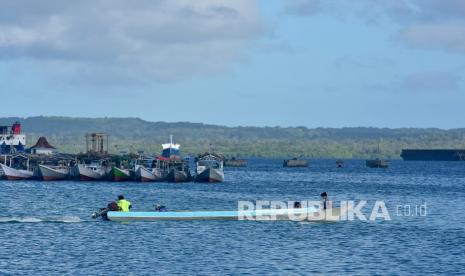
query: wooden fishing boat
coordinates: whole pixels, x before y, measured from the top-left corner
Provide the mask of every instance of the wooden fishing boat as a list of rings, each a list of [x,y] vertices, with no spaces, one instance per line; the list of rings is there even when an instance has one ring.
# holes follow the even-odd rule
[[[232,159],[225,159],[224,162],[224,166],[227,167],[247,167],[247,161],[244,159],[237,159],[234,157],[230,158]]]
[[[387,160],[377,159],[373,159],[375,160],[366,160],[366,166],[370,168],[388,168],[389,166],[389,161]]]
[[[64,180],[69,179],[70,175],[70,167],[66,166],[55,166],[39,164],[38,166],[39,172],[39,176],[42,180],[46,181],[59,180]]]
[[[309,163],[309,161],[305,159],[302,159],[294,158],[292,159],[284,160],[283,163],[283,167],[308,167]]]
[[[0,164],[0,166],[3,172],[3,177],[7,179],[8,180],[25,180],[34,178],[34,171],[32,171],[28,169],[16,169],[3,164]]]
[[[138,159],[135,164],[135,181],[146,182],[161,181],[165,180],[167,172],[167,168],[168,166],[167,162],[159,157],[156,158]]]
[[[255,220],[262,221],[275,220],[310,221],[339,221],[341,217],[341,213],[339,208],[328,209],[321,214],[316,212],[316,208],[310,208],[282,209],[267,209],[257,210],[235,211],[191,211],[169,212],[107,212],[107,218],[112,221],[150,221],[173,220]]]
[[[211,153],[208,153],[201,155],[197,158],[196,167],[196,175],[194,181],[199,182],[223,182],[224,180],[223,162],[223,158],[217,154]]]
[[[77,177],[82,181],[95,181],[102,180],[105,178],[106,174],[106,167],[101,164],[101,162],[95,161],[96,162],[92,162],[89,164],[77,164],[75,168],[77,172],[76,173]]]
[[[107,176],[107,179],[110,181],[117,182],[126,181],[130,181],[131,179],[131,174],[129,170],[120,168],[113,166],[115,167],[112,167]]]
[[[188,170],[186,169],[181,169],[177,166],[170,162],[170,168],[168,173],[166,177],[166,181],[170,182],[179,183],[183,182],[187,182],[191,181],[191,177],[192,178]]]
[[[188,162],[182,158],[179,150],[180,146],[179,144],[173,142],[173,137],[174,136],[170,135],[170,143],[162,144],[163,149],[160,158],[167,160],[167,174],[165,180],[169,182],[188,182],[192,180],[192,177],[190,171]]]

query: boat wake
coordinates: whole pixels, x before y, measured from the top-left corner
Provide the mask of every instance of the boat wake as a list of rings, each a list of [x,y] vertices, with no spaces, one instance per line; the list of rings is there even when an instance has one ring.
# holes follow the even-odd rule
[[[10,217],[0,217],[0,223],[78,223],[85,222],[85,220],[81,220],[79,217],[75,216],[50,217],[20,217],[12,216]]]

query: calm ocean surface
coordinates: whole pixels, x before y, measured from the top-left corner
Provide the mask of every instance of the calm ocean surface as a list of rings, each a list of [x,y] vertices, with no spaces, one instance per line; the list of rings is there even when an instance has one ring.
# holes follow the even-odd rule
[[[362,160],[346,161],[345,168],[336,168],[334,160],[312,160],[309,168],[301,169],[282,168],[282,160],[249,160],[249,168],[226,169],[226,182],[221,184],[123,183],[69,182],[18,182],[0,181],[1,214],[0,219],[0,274],[79,274],[83,275],[156,274],[305,274],[314,273],[337,274],[464,274],[465,266],[465,162],[414,162],[392,161],[389,169],[368,169]],[[367,206],[372,207],[376,200],[384,200],[393,220],[369,222],[359,221],[331,223],[267,222],[240,221],[148,222],[117,223],[90,219],[90,215],[122,193],[133,203],[133,210],[152,210],[155,203],[166,205],[171,210],[236,210],[238,200],[317,200],[321,191],[327,191],[333,200],[368,200]],[[398,205],[411,205],[411,216],[397,216]],[[415,206],[427,203],[426,216],[415,215]],[[403,206],[399,212],[409,214]],[[368,216],[372,208],[366,208]]]

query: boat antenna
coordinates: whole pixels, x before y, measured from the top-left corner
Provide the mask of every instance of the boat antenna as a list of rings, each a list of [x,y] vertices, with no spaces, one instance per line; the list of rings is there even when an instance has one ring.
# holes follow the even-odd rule
[[[173,136],[171,133],[170,138],[170,143],[173,144]]]

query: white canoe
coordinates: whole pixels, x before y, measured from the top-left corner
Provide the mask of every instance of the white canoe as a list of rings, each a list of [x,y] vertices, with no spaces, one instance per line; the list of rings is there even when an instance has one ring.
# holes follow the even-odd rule
[[[0,164],[0,166],[3,172],[5,178],[9,180],[23,180],[30,179],[34,177],[34,173],[33,171],[17,169],[12,168],[3,164]]]
[[[330,209],[322,213],[318,213],[315,208],[298,208],[296,209],[271,209],[244,211],[193,211],[171,212],[108,212],[107,215],[108,219],[112,221],[149,221],[172,220],[256,220],[260,221],[279,220],[306,221],[338,221],[340,218],[340,212],[339,208]]]

